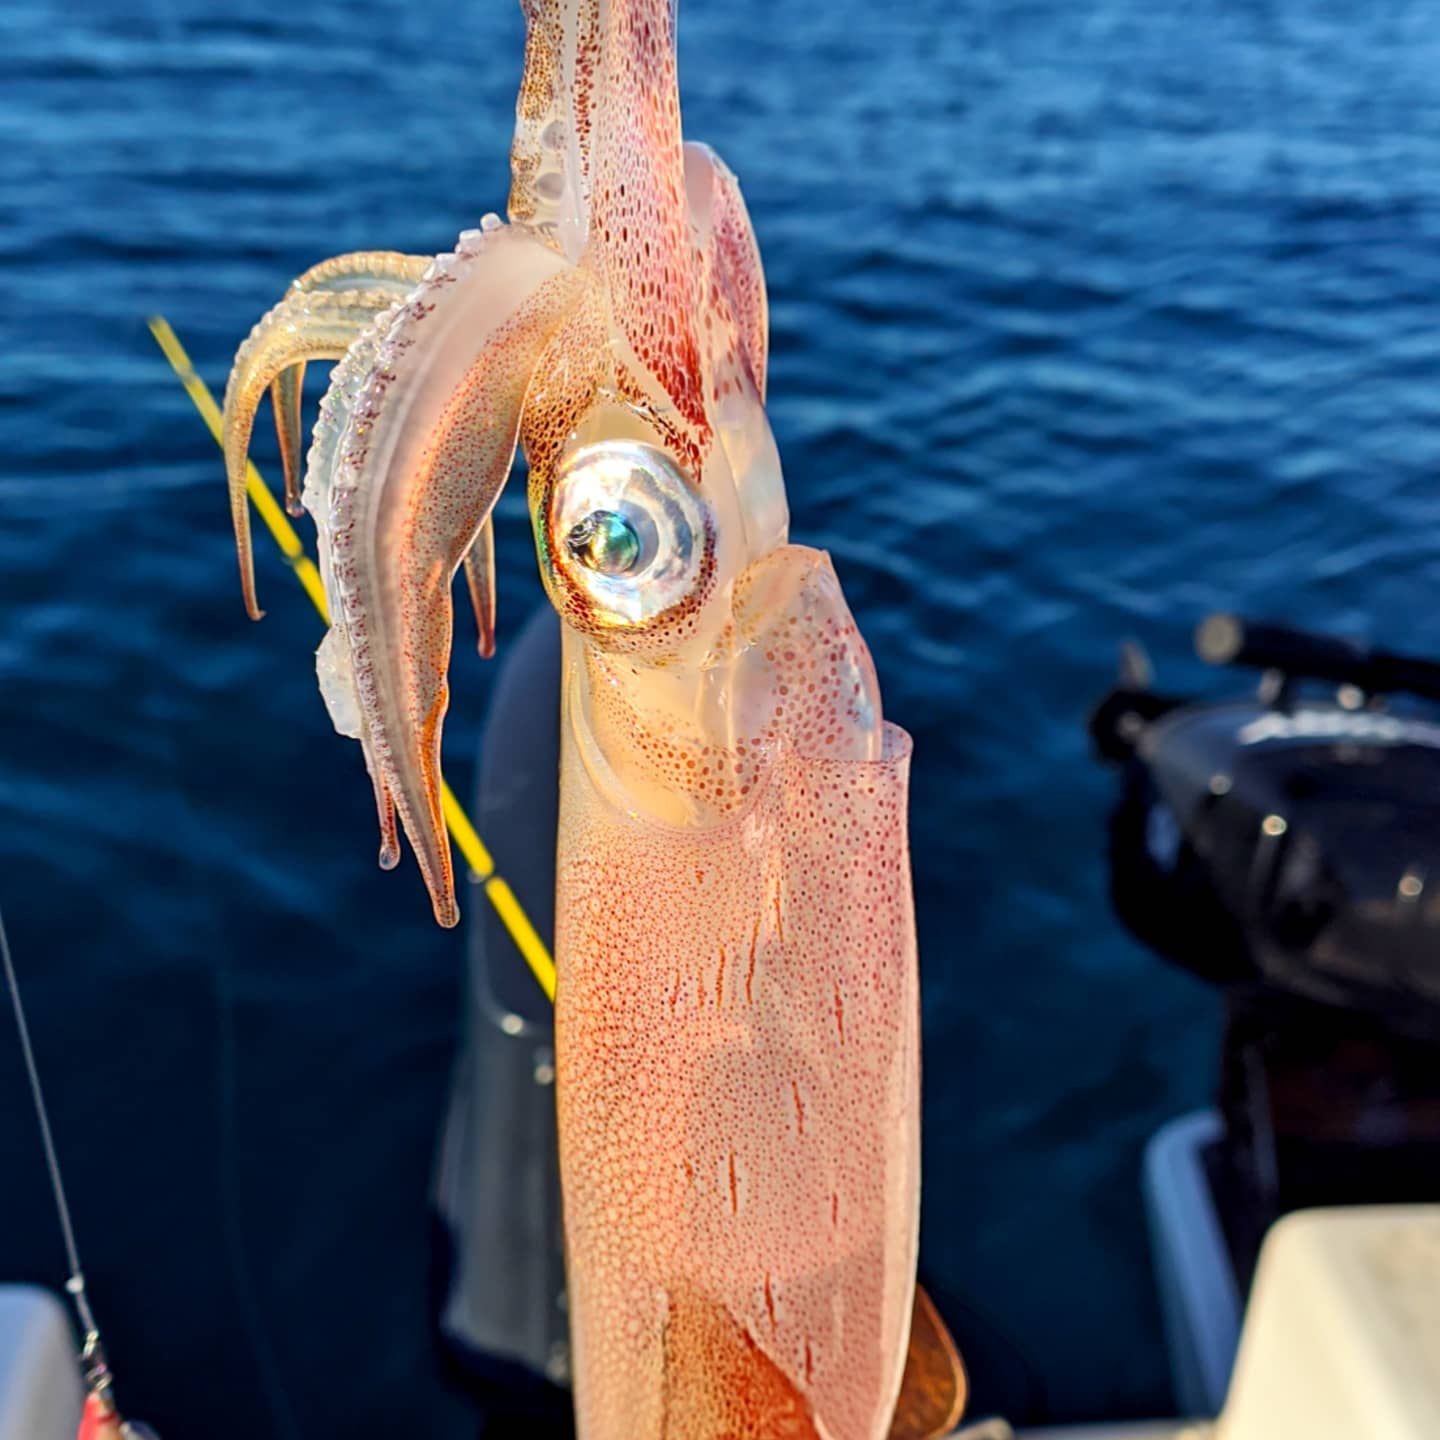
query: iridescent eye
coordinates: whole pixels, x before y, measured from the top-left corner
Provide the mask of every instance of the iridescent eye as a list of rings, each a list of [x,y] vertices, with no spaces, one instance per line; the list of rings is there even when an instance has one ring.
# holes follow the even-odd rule
[[[581,447],[564,462],[556,476],[548,517],[550,562],[571,586],[586,592],[601,623],[622,627],[640,626],[690,596],[700,583],[710,534],[707,507],[668,455],[657,447],[633,441],[607,441]]]
[[[596,510],[572,527],[566,538],[566,545],[571,556],[581,564],[592,570],[609,575],[627,574],[637,569],[642,555],[641,541],[631,520],[615,511]]]

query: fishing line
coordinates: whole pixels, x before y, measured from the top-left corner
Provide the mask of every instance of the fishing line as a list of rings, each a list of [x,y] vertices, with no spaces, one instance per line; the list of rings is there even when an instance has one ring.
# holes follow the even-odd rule
[[[87,1406],[98,1405],[101,1416],[114,1417],[113,1383],[97,1323],[89,1304],[74,1230],[27,1020],[4,921],[3,908],[0,908],[0,955],[19,1038],[69,1268],[65,1289],[72,1299],[85,1336],[80,1361],[88,1395]],[[153,1431],[141,1424],[118,1420],[122,1440],[158,1440]]]
[[[62,1233],[69,1269],[66,1290],[72,1297],[89,1345],[90,1336],[98,1342],[99,1332],[85,1292],[85,1283],[62,1176],[54,1143],[42,1086],[4,922],[3,907],[0,907],[0,953],[30,1087],[33,1106],[41,1135],[51,1187]]]

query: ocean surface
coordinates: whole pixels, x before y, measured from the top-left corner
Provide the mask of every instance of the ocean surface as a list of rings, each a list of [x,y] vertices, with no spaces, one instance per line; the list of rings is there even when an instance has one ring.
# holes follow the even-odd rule
[[[1082,726],[1126,636],[1145,641],[1168,687],[1232,686],[1189,658],[1191,626],[1221,606],[1440,653],[1440,24],[1428,1],[920,0],[885,7],[848,0],[684,0],[680,65],[687,134],[713,143],[742,178],[766,260],[773,308],[771,416],[786,464],[795,538],[829,548],[877,660],[889,715],[914,733],[913,847],[925,990],[925,1200],[922,1269],[968,1350],[981,1406],[1027,1421],[1165,1413],[1171,1403],[1138,1192],[1142,1146],[1160,1122],[1209,1099],[1219,1030],[1215,998],[1128,942],[1107,910],[1102,840],[1113,781],[1090,762]],[[358,748],[335,737],[314,689],[315,616],[263,534],[257,541],[264,624],[241,613],[219,455],[144,328],[164,311],[217,391],[238,341],[302,267],[347,248],[441,251],[503,200],[522,25],[512,0],[7,0],[0,15],[0,896],[21,970],[89,1277],[127,1406],[171,1438],[462,1437],[476,1432],[474,1404],[445,1380],[432,1345],[426,1188],[462,1010],[463,936],[434,928],[413,861],[382,875]],[[16,1047],[0,1016],[0,1277],[60,1285],[65,1270]],[[520,493],[500,507],[501,648],[541,597]],[[462,645],[447,736],[447,772],[468,794],[491,675]],[[276,475],[267,421],[259,455]]]

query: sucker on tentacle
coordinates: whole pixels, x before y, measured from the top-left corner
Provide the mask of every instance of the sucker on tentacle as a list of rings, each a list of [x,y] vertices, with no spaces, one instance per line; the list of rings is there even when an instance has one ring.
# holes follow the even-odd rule
[[[431,255],[413,255],[401,252],[368,250],[340,254],[313,265],[291,282],[288,293],[365,288],[384,288],[393,286],[404,292],[411,290],[434,260]]]
[[[381,869],[393,869],[400,859],[394,807],[373,763],[355,684],[343,616],[343,602],[334,581],[329,539],[330,494],[338,448],[355,402],[369,374],[380,345],[401,306],[398,301],[375,317],[332,372],[331,383],[322,399],[307,460],[306,477],[302,500],[316,524],[318,558],[330,624],[316,652],[316,668],[320,691],[337,733],[359,740],[373,787],[381,839],[379,858]]]

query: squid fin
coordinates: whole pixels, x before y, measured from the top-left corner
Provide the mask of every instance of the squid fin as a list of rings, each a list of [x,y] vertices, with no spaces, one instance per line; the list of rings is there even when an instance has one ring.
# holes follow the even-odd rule
[[[928,1294],[920,1285],[916,1286],[909,1342],[900,1394],[889,1431],[889,1440],[933,1440],[950,1432],[962,1416],[967,1398],[968,1380],[957,1348]]]
[[[734,331],[733,340],[748,369],[756,393],[763,403],[766,385],[769,328],[767,292],[762,262],[747,208],[736,177],[711,146],[687,141],[684,146],[685,181],[691,221],[701,247],[709,252],[715,280],[725,291],[729,324]]]
[[[610,0],[601,8],[600,45],[589,155],[590,255],[605,282],[614,322],[633,355],[633,369],[648,391],[657,387],[694,443],[703,445],[709,438],[697,326],[700,277],[686,197],[676,64],[674,0]]]
[[[794,1383],[723,1306],[688,1288],[678,1287],[670,1292],[670,1306],[664,1330],[664,1406],[661,1433],[663,1440],[680,1440],[684,1437],[720,1435],[772,1440],[821,1440],[810,1407]]]

